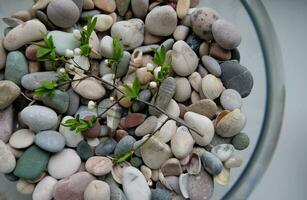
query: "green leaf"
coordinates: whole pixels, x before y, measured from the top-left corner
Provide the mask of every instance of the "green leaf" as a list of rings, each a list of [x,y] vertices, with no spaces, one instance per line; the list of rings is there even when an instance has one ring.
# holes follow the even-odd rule
[[[132,157],[134,153],[134,151],[135,150],[132,149],[128,150],[125,152],[115,157],[112,161],[114,164],[118,164],[123,162],[127,160],[130,160]]]
[[[135,79],[133,83],[132,88],[135,94],[138,95],[140,91],[141,87],[141,85],[138,79]]]
[[[46,47],[41,47],[39,48],[38,49],[36,55],[37,58],[42,58],[51,52],[51,49],[45,48]]]
[[[91,52],[91,46],[90,48],[89,44],[85,44],[81,46],[80,47],[82,56],[83,55],[88,56]]]
[[[56,88],[57,86],[57,85],[54,81],[50,81],[45,80],[41,81],[41,86],[47,89],[51,90]]]
[[[109,59],[111,64],[118,64],[123,56],[124,49],[122,44],[118,38],[117,37],[113,37],[113,54],[112,58]]]
[[[153,59],[152,59],[155,64],[159,66],[162,66],[164,64],[166,56],[167,51],[164,45],[163,44],[158,52],[158,49],[152,49],[154,52],[155,53]]]
[[[70,127],[70,130],[75,131],[78,133],[81,133],[93,127],[97,121],[97,117],[93,117],[89,120],[80,119],[80,117],[78,114],[75,118],[66,120],[62,125],[66,127]]]
[[[124,95],[132,100],[135,100],[138,96],[140,92],[141,88],[141,85],[138,79],[135,79],[132,85],[133,86],[130,86],[126,84],[123,85],[123,86],[126,90],[126,91]]]
[[[87,56],[91,53],[91,49],[89,45],[89,43],[90,37],[96,26],[97,20],[97,18],[91,19],[89,16],[87,19],[87,24],[86,28],[83,28],[81,32],[81,44],[80,48],[81,50],[81,54]]]

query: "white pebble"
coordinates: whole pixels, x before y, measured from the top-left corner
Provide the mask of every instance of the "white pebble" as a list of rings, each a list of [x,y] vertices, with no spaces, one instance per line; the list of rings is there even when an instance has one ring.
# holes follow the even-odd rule
[[[65,57],[71,58],[74,57],[74,52],[72,50],[68,49],[66,49],[65,52]]]

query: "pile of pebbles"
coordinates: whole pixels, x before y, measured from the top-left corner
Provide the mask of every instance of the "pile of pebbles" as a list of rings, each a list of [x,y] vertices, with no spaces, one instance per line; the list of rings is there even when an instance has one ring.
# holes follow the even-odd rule
[[[10,181],[16,181],[17,192],[27,195],[32,195],[33,200],[125,200],[210,199],[214,190],[214,181],[225,186],[229,182],[230,170],[241,166],[243,161],[235,152],[246,149],[249,144],[249,136],[242,132],[247,120],[241,111],[242,99],[249,95],[253,86],[253,78],[248,69],[240,64],[240,54],[237,48],[242,40],[239,29],[210,7],[196,8],[200,0],[168,0],[162,1],[146,0],[35,0],[31,10],[22,10],[2,19],[9,27],[5,29],[4,38],[0,38],[0,171]],[[64,56],[69,49],[75,52],[74,58],[80,65],[79,73],[88,72],[107,81],[116,76],[118,85],[132,82],[137,78],[143,87],[138,98],[152,103],[164,110],[167,114],[184,122],[198,131],[198,133],[192,131],[173,120],[168,120],[157,133],[135,152],[130,161],[119,164],[113,164],[111,159],[140,144],[163,123],[167,116],[150,107],[138,102],[133,102],[125,97],[114,108],[112,114],[106,114],[91,128],[80,135],[61,124],[79,114],[81,118],[96,116],[123,95],[91,78],[72,83],[62,91],[58,90],[52,98],[38,98],[33,95],[33,91],[39,87],[42,80],[57,80],[59,68],[50,62],[38,62],[36,55],[37,47],[31,42],[42,41],[41,32],[53,37],[57,55]],[[76,28],[81,30],[88,16],[97,18],[97,23],[90,40],[92,51],[89,58],[78,54],[80,43],[75,33]],[[153,48],[159,48],[165,46],[172,59],[172,72],[160,85],[155,81],[161,67],[153,64]],[[119,38],[125,49],[115,76],[107,61],[113,56],[113,36]],[[81,75],[71,74],[71,78],[77,79]],[[97,103],[96,107],[87,105],[93,101]],[[37,99],[31,106],[28,99]]]

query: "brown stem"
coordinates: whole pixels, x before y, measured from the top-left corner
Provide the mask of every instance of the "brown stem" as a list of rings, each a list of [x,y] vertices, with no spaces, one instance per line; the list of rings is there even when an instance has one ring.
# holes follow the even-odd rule
[[[26,93],[21,92],[21,95],[29,101],[32,102],[34,100],[30,98],[25,94]]]

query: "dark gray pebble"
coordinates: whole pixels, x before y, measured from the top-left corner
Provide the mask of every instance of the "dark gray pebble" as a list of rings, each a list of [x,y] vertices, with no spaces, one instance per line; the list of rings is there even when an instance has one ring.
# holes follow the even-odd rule
[[[83,140],[77,145],[76,150],[81,159],[85,161],[89,159],[89,158],[94,156],[94,152],[93,150],[86,141]]]
[[[95,151],[95,155],[100,156],[104,156],[112,154],[117,144],[117,142],[112,138],[108,138],[107,140],[102,143],[101,143],[96,147]]]

